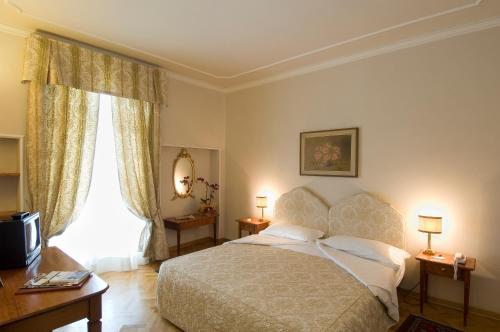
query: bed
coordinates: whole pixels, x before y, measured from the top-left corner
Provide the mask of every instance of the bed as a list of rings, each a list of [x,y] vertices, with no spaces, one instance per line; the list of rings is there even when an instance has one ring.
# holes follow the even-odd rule
[[[378,266],[371,262],[321,245],[319,241],[307,242],[262,235],[252,235],[223,245],[166,261],[161,265],[157,290],[157,305],[160,314],[178,327],[186,331],[385,331],[397,321],[397,298],[395,290],[404,273],[404,265],[397,271]],[[275,218],[293,224],[322,230],[328,236],[332,234],[354,236],[383,242],[399,248],[404,247],[404,229],[401,216],[390,205],[367,193],[362,193],[345,199],[331,208],[309,190],[301,187],[282,195],[277,201],[275,207]]]

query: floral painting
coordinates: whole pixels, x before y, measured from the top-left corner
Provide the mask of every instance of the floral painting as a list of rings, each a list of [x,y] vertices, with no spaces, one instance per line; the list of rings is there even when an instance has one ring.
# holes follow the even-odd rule
[[[300,175],[341,176],[352,177],[357,177],[358,163],[358,128],[349,128],[345,129],[340,129],[323,131],[307,132],[300,133]]]

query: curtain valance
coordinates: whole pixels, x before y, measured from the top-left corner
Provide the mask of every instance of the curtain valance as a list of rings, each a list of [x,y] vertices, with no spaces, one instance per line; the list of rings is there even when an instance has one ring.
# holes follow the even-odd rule
[[[26,46],[23,75],[23,82],[31,81],[44,84],[61,85],[91,92],[104,93],[116,96],[156,103],[165,105],[167,101],[166,73],[158,67],[139,63],[101,52],[69,42],[51,38],[34,32],[28,38]]]

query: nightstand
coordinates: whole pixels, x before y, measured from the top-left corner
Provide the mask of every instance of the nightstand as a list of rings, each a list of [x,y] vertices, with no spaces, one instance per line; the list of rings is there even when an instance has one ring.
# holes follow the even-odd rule
[[[427,302],[428,279],[428,275],[432,274],[448,278],[453,279],[454,275],[454,268],[453,264],[454,260],[454,255],[442,253],[437,253],[434,255],[427,255],[422,252],[415,257],[420,263],[420,313],[423,314],[423,308],[424,302]],[[467,257],[465,264],[458,264],[457,279],[464,282],[464,315],[463,317],[464,327],[467,323],[467,319],[469,303],[471,272],[475,270],[476,263],[476,259],[472,257]],[[432,258],[437,256],[443,259]]]
[[[256,234],[261,231],[268,227],[270,222],[269,220],[264,220],[259,218],[249,217],[245,217],[247,218],[242,218],[234,220],[239,223],[239,236],[241,239],[242,235],[242,230],[243,230],[247,231],[250,235],[252,234]]]

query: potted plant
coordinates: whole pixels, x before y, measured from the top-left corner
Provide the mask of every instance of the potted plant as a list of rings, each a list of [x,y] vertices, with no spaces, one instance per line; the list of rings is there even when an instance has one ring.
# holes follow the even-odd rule
[[[207,213],[216,213],[216,203],[212,201],[215,197],[215,192],[219,190],[220,186],[216,183],[210,184],[208,181],[201,177],[197,177],[197,182],[205,185],[205,198],[200,198],[201,201],[200,212]]]

